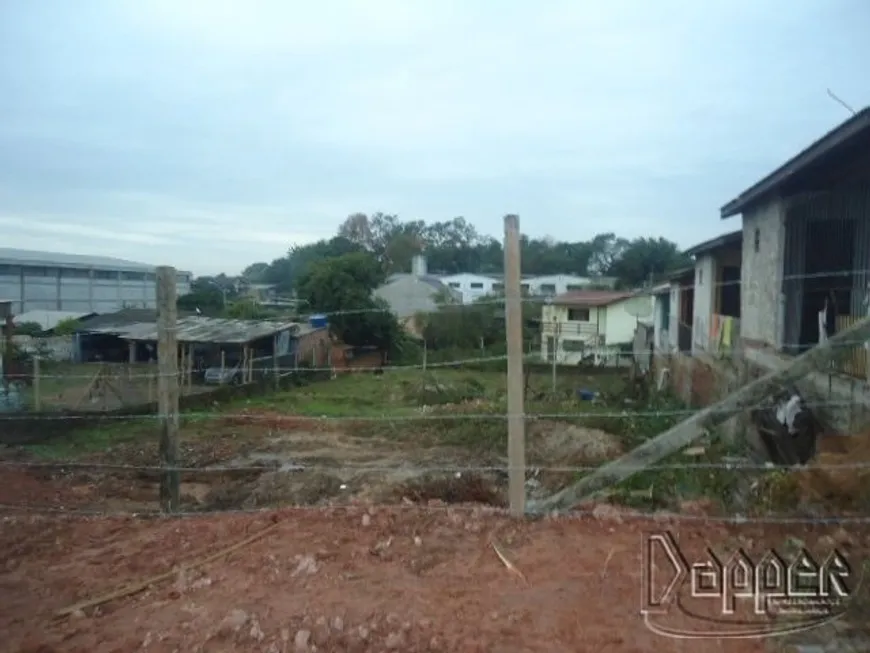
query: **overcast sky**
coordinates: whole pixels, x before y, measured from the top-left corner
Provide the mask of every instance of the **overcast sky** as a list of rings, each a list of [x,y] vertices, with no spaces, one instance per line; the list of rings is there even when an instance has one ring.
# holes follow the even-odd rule
[[[524,233],[580,240],[611,229],[622,236],[661,235],[687,246],[740,225],[719,220],[718,207],[850,114],[825,93],[829,87],[857,109],[869,103],[870,3],[865,0],[612,0],[604,1],[420,0],[273,0],[0,0],[0,246],[107,255],[206,273],[238,272],[249,263],[282,255],[289,245],[330,236],[349,213],[382,211],[431,222],[464,215],[482,232],[501,237],[503,214],[519,212]]]

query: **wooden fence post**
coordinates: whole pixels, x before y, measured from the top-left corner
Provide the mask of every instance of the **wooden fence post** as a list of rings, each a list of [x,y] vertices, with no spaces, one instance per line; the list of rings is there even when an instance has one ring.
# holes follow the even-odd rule
[[[179,390],[177,328],[177,306],[176,273],[174,268],[167,266],[157,267],[158,368],[158,377],[157,381],[159,414],[161,430],[160,445],[160,463],[167,470],[161,475],[160,490],[160,501],[162,510],[169,512],[177,511],[179,505],[180,481],[178,468]]]
[[[32,396],[33,400],[33,410],[37,412],[41,410],[41,406],[40,359],[39,355],[34,355],[33,360]]]

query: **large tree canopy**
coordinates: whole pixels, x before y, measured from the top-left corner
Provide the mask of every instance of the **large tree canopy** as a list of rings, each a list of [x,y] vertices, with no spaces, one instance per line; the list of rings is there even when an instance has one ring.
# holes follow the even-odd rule
[[[503,268],[503,248],[498,240],[480,234],[462,216],[444,222],[402,221],[396,215],[381,213],[370,214],[354,213],[343,222],[334,238],[303,246],[292,247],[286,255],[269,264],[257,263],[248,267],[247,275],[277,285],[285,291],[293,288],[312,263],[357,252],[366,252],[376,261],[384,274],[410,271],[413,257],[422,253],[426,255],[430,272],[444,274],[469,273],[500,273]],[[646,237],[629,240],[608,232],[600,234],[588,241],[565,242],[547,238],[521,237],[522,273],[533,275],[561,274],[616,277],[621,287],[633,287],[643,284],[687,263],[676,244],[660,237]]]
[[[354,252],[311,263],[296,281],[297,298],[303,302],[307,311],[329,313],[330,330],[346,344],[358,346],[374,346],[383,352],[396,352],[401,343],[401,328],[385,303],[372,296],[372,291],[385,280],[384,270],[379,260],[368,252]]]

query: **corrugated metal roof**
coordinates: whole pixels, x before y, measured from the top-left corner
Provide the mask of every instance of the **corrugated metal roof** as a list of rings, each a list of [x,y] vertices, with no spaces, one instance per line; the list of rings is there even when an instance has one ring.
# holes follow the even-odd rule
[[[552,303],[556,305],[583,307],[588,307],[605,306],[627,298],[635,294],[631,292],[601,291],[597,290],[582,290],[564,293],[553,298]]]
[[[292,322],[238,320],[195,316],[177,319],[177,341],[187,343],[212,343],[243,344],[290,329],[296,336],[315,330],[309,325]],[[140,322],[129,324],[107,324],[92,328],[88,325],[87,332],[114,335],[126,340],[143,341],[156,341],[158,337],[156,322]]]
[[[34,265],[52,267],[98,268],[103,269],[135,271],[154,271],[157,266],[112,257],[84,255],[9,248],[0,248],[0,264]],[[186,271],[178,270],[179,273],[190,274]]]
[[[44,331],[52,329],[59,323],[65,320],[78,320],[93,315],[93,312],[80,312],[49,310],[32,310],[19,315],[15,316],[13,320],[15,324],[30,323],[38,323]]]

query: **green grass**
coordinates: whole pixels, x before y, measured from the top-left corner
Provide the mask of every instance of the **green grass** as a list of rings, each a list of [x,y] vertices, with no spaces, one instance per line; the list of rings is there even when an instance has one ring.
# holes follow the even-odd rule
[[[192,411],[182,414],[182,438],[188,440],[212,437],[218,432],[208,425],[216,417],[254,411],[342,420],[336,427],[360,437],[380,437],[406,445],[458,447],[484,459],[493,454],[505,454],[507,437],[507,380],[505,372],[439,368],[425,373],[418,370],[387,371],[383,374],[355,373],[249,398],[232,400],[209,410]],[[665,394],[643,402],[626,403],[626,381],[618,374],[581,375],[575,372],[559,374],[555,393],[549,369],[535,369],[530,378],[525,410],[528,417],[552,415],[543,419],[603,430],[619,437],[628,451],[687,417],[681,404]],[[636,474],[618,486],[611,496],[619,501],[646,508],[671,507],[679,500],[706,497],[728,501],[739,479],[735,470],[711,469],[658,469]],[[84,428],[66,437],[26,448],[36,457],[53,460],[71,460],[139,440],[156,442],[159,434],[154,416]],[[729,452],[719,443],[709,446],[705,456],[692,462],[716,462]],[[580,401],[575,394],[577,387],[601,391],[601,402]],[[665,464],[691,462],[681,452],[664,459]],[[479,400],[479,404],[458,409],[456,405],[468,400]]]
[[[114,446],[148,438],[157,438],[156,420],[150,418],[140,418],[135,420],[115,421],[99,426],[91,426],[76,430],[63,437],[52,439],[43,443],[27,445],[22,448],[37,458],[47,460],[72,460],[91,454],[105,451]]]

